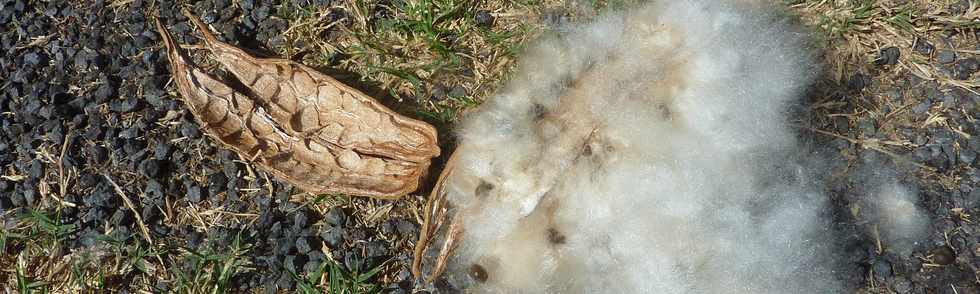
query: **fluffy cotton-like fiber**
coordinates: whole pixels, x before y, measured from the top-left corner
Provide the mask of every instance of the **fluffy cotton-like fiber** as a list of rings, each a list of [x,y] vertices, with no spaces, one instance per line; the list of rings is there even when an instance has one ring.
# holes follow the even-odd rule
[[[872,202],[870,205],[874,210],[880,236],[895,252],[904,255],[910,254],[916,242],[922,239],[928,225],[928,220],[925,215],[915,204],[917,200],[916,193],[893,180],[879,186],[871,198]]]
[[[817,70],[800,34],[777,12],[747,1],[658,1],[604,17],[538,42],[521,57],[522,65],[506,86],[461,126],[456,168],[447,183],[448,198],[465,229],[449,268],[449,280],[474,292],[567,293],[833,293],[840,289],[826,253],[830,247],[825,197],[786,117]]]

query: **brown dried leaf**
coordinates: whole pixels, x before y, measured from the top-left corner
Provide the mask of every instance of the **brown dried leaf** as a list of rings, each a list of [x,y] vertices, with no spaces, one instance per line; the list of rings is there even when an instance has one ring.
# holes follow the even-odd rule
[[[256,58],[233,46],[220,42],[199,19],[188,15],[203,33],[206,45],[218,61],[243,82],[247,89],[238,91],[212,77],[192,64],[158,19],[157,24],[165,42],[178,91],[205,132],[245,158],[254,158],[259,165],[279,178],[312,193],[340,193],[386,199],[396,199],[417,189],[421,177],[425,174],[431,158],[439,155],[435,129],[426,123],[401,116],[364,94],[310,68],[288,60]]]

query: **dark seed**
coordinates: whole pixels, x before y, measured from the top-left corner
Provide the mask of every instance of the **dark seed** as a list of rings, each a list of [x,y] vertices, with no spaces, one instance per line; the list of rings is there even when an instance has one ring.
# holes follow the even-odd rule
[[[532,105],[530,112],[532,118],[536,121],[541,120],[544,116],[547,110],[544,105],[536,103]]]
[[[554,228],[549,228],[547,231],[547,237],[549,241],[553,244],[564,244],[567,238],[556,229]]]
[[[469,274],[474,280],[475,280],[482,283],[482,282],[486,282],[488,278],[488,273],[485,268],[478,264],[474,264],[470,267]]]
[[[480,198],[484,197],[490,191],[494,188],[494,185],[486,181],[481,181],[481,182],[475,190],[475,195]]]

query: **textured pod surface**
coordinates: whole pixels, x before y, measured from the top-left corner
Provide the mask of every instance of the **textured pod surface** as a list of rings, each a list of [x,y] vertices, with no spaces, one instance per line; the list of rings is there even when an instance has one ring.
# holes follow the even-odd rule
[[[426,123],[401,116],[364,94],[310,68],[288,60],[256,58],[235,47],[219,41],[199,19],[189,16],[203,33],[207,49],[214,53],[215,59],[241,80],[246,89],[234,89],[212,77],[193,64],[158,20],[157,25],[166,45],[175,82],[182,97],[206,133],[246,158],[251,158],[275,176],[312,193],[340,193],[386,199],[396,199],[417,189],[421,177],[425,174],[431,158],[439,154],[435,129]]]

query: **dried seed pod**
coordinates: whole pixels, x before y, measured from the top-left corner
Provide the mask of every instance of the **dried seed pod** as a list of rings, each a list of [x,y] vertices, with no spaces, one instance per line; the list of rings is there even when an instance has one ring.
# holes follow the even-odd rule
[[[178,91],[205,132],[244,157],[250,158],[277,177],[312,193],[337,193],[386,199],[396,199],[417,189],[420,178],[425,174],[431,158],[439,154],[435,129],[425,123],[400,116],[367,96],[303,65],[280,59],[257,59],[230,45],[219,42],[199,20],[190,16],[204,33],[208,46],[225,66],[242,79],[247,89],[239,91],[215,79],[194,65],[182,51],[158,19],[157,27],[164,39]]]
[[[439,154],[435,129],[426,123],[401,116],[359,91],[301,64],[288,60],[255,58],[241,49],[219,41],[199,18],[189,15],[189,19],[202,31],[206,48],[214,54],[215,59],[252,90],[256,101],[268,110],[272,118],[290,134],[335,145],[364,154],[385,156],[408,161],[426,161]]]

